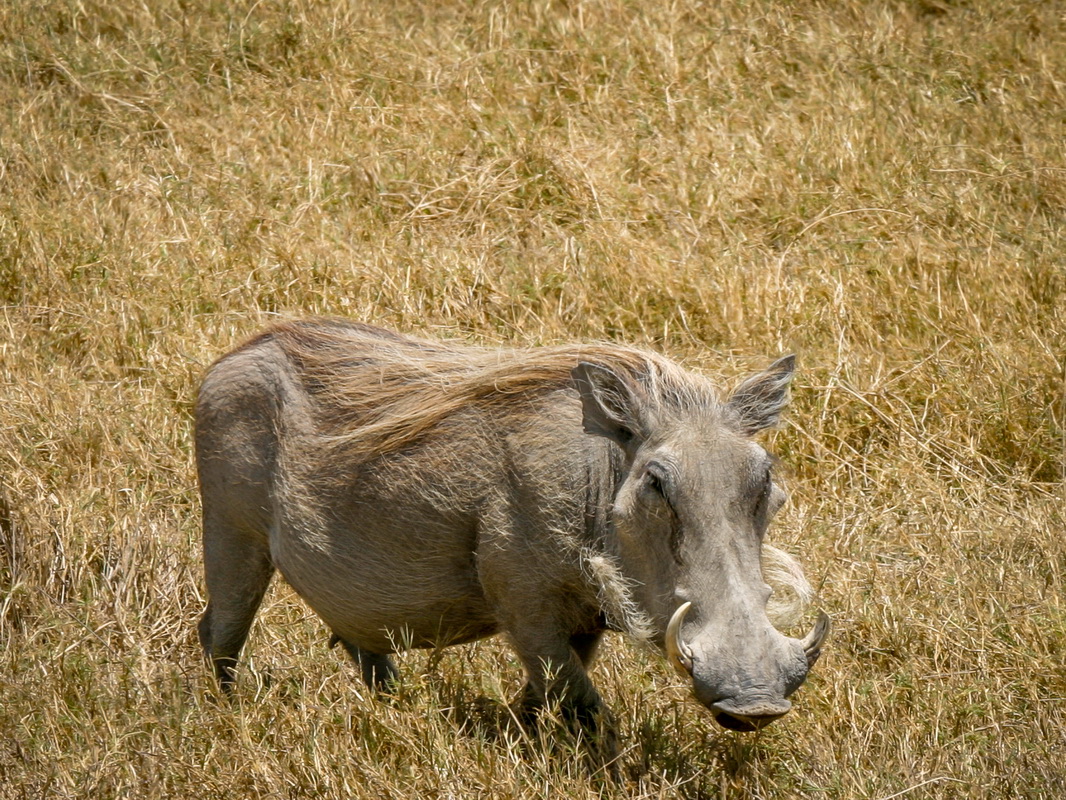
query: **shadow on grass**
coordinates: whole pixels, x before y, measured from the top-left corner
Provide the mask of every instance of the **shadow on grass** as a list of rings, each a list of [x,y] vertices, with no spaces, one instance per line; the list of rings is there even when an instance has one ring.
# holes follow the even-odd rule
[[[608,746],[616,755],[605,761],[602,750],[589,731],[571,725],[553,708],[531,715],[521,713],[519,702],[508,703],[482,695],[474,695],[462,686],[440,687],[440,710],[459,735],[518,752],[528,762],[550,761],[558,765],[560,759],[568,759],[587,776],[614,787],[655,786],[669,785],[678,797],[688,800],[707,800],[728,794],[727,787],[743,783],[756,772],[765,768],[771,753],[762,743],[759,735],[711,731],[701,725],[692,726],[682,710],[639,712],[636,726],[626,730],[616,729]]]
[[[557,706],[530,710],[517,698],[509,703],[483,695],[472,695],[461,687],[455,687],[446,697],[442,696],[440,710],[459,735],[480,741],[518,755],[528,764],[549,767],[560,773],[575,770],[593,780],[617,784],[623,776],[617,734],[613,724],[602,719],[593,725],[578,722],[562,712]]]
[[[376,702],[404,713],[403,720],[410,711],[441,722],[447,735],[479,743],[504,759],[522,763],[536,781],[545,785],[587,781],[612,797],[618,792],[654,797],[665,791],[684,800],[707,800],[731,795],[731,787],[739,787],[774,771],[774,750],[761,735],[720,731],[698,715],[700,711],[681,704],[653,708],[635,707],[622,712],[622,722],[606,737],[568,720],[557,706],[530,712],[521,704],[521,693],[509,701],[485,694],[462,678],[430,670],[422,673],[401,672],[393,692],[375,694]],[[243,665],[244,690],[229,700],[260,703],[268,693],[274,702],[300,707],[308,702],[308,688],[300,673]],[[371,713],[370,727],[391,741],[385,731],[395,726],[397,720]],[[430,723],[420,738],[439,743],[440,728]],[[214,701],[226,705],[220,693],[212,693]]]
[[[761,745],[758,734],[740,734],[726,731],[710,733],[694,731],[697,735],[686,737],[678,734],[684,729],[661,716],[650,716],[629,734],[631,743],[627,774],[634,781],[643,781],[651,777],[664,778],[677,787],[677,796],[691,800],[705,800],[727,796],[729,787],[747,783],[754,774],[764,768],[769,758],[768,750]]]

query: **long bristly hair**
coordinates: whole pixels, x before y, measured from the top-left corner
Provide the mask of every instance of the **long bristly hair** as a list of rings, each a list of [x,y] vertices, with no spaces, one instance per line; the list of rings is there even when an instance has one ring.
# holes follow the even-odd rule
[[[719,401],[714,386],[708,379],[688,371],[657,354],[616,344],[584,344],[522,349],[494,349],[415,339],[362,323],[326,319],[278,323],[245,344],[240,350],[269,337],[294,365],[305,390],[313,397],[320,442],[351,463],[365,462],[415,443],[452,415],[473,408],[503,408],[521,395],[537,395],[571,386],[571,370],[581,361],[605,366],[638,388],[651,407],[718,407]],[[768,544],[763,547],[763,578],[775,589],[766,610],[772,621],[783,627],[794,623],[811,601],[813,593],[796,558]],[[651,636],[654,628],[633,600],[630,586],[618,566],[605,554],[583,553],[583,559],[603,605],[615,624],[641,639]]]

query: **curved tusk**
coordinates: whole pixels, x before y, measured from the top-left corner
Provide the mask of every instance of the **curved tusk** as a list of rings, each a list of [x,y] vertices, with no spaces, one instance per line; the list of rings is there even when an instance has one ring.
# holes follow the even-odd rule
[[[807,659],[808,667],[812,667],[820,655],[821,647],[828,635],[830,628],[830,619],[824,611],[819,613],[819,616],[814,626],[808,635],[803,639],[801,643]]]
[[[673,614],[668,624],[665,639],[665,647],[668,660],[678,674],[686,678],[691,677],[693,668],[693,656],[691,651],[680,638],[680,629],[685,617],[692,606],[692,602],[684,602]]]

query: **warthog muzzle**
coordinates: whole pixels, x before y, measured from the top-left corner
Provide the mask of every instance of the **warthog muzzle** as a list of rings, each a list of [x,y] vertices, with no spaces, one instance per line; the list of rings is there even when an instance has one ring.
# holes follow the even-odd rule
[[[692,604],[686,601],[675,611],[668,624],[665,640],[667,658],[679,675],[692,680],[697,699],[710,709],[716,721],[724,727],[739,731],[753,731],[763,727],[788,713],[792,703],[786,698],[802,685],[809,671],[820,655],[822,645],[828,636],[830,625],[828,616],[822,611],[808,636],[801,640],[788,638],[772,629],[769,634],[769,643],[758,652],[760,663],[755,665],[754,674],[765,677],[744,679],[734,674],[724,675],[711,664],[699,664],[692,648],[680,636],[681,627]],[[737,662],[733,659],[715,659],[713,655],[700,661],[715,660]]]

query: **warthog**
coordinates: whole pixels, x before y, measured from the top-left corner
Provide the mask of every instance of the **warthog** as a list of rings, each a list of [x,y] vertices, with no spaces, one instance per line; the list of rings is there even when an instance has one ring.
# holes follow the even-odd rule
[[[581,723],[597,720],[603,704],[586,671],[605,630],[627,631],[658,644],[721,725],[751,731],[783,715],[817,657],[828,627],[824,614],[804,641],[784,637],[768,621],[763,536],[785,495],[773,480],[773,459],[750,437],[779,421],[795,365],[789,356],[744,381],[723,403],[709,381],[653,354],[611,344],[496,351],[413,339],[367,325],[325,320],[278,323],[213,364],[201,386],[196,411],[196,449],[203,508],[205,565],[209,602],[199,627],[200,639],[224,691],[231,690],[237,658],[275,568],[327,624],[357,663],[367,684],[380,689],[396,676],[389,654],[401,646],[438,648],[505,632],[526,670],[525,709],[534,710],[549,699]]]

